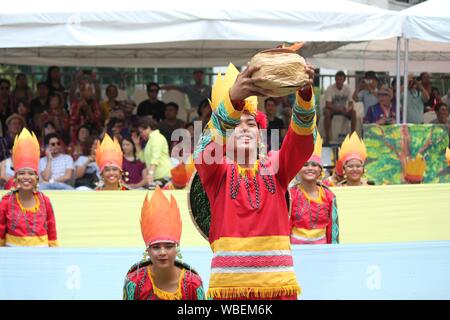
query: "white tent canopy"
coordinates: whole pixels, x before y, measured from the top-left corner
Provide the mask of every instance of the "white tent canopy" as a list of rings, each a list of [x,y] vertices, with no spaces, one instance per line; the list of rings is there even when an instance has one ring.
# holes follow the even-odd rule
[[[404,37],[408,39],[419,39],[429,41],[446,42],[450,42],[450,0],[429,0],[404,10],[400,13],[406,16],[404,27]]]
[[[3,8],[0,19],[0,63],[73,65],[86,66],[204,66],[225,65],[230,61],[241,64],[257,51],[283,42],[310,41],[314,42],[329,41],[334,43],[311,45],[304,50],[309,54],[328,51],[348,42],[390,38],[401,35],[401,21],[397,13],[344,0],[281,0],[270,2],[254,0],[234,0],[214,2],[170,0],[159,2],[144,2],[133,0],[116,2],[79,0],[75,4],[80,11],[73,11],[74,3],[59,1],[42,0],[24,5],[23,2],[13,2]]]
[[[396,49],[397,41],[395,37],[390,39],[355,43],[351,43],[330,51],[314,55],[312,59],[310,59],[313,63],[322,67],[333,69],[367,70],[395,72],[396,68]],[[450,72],[450,43],[440,43],[414,39],[409,40],[409,71],[414,72],[421,72],[425,70],[438,73],[446,72]],[[401,49],[403,52],[403,42]]]

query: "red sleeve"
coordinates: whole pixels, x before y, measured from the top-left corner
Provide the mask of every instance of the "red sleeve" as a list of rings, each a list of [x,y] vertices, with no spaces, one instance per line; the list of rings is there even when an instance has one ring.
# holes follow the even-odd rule
[[[8,202],[9,196],[7,195],[2,198],[2,199],[0,203],[0,246],[4,246],[5,245],[6,237],[6,229],[7,223],[6,216],[8,208]]]
[[[51,202],[50,201],[48,197],[44,195],[43,197],[45,202],[47,213],[47,232],[48,236],[49,246],[52,247],[58,246],[57,237],[56,224],[55,217]]]
[[[290,126],[281,147],[280,151],[271,153],[270,156],[271,162],[276,165],[275,170],[277,169],[276,174],[278,180],[283,187],[287,188],[289,184],[303,166],[304,164],[309,158],[314,150],[314,141],[313,134],[307,135],[299,135],[294,132]]]
[[[202,182],[204,188],[207,193],[211,190],[216,190],[221,182],[221,179],[226,172],[226,167],[223,146],[220,145],[214,142],[210,142],[194,161],[196,169]],[[221,155],[215,153],[217,152],[222,152]]]
[[[189,293],[188,300],[204,300],[205,296],[202,281],[199,275],[195,274],[194,272],[188,271],[187,272],[186,276],[188,277],[189,281]]]

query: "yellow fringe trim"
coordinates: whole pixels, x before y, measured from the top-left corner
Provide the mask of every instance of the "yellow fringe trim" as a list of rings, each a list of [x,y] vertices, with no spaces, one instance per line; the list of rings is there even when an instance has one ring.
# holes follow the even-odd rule
[[[208,298],[217,299],[250,298],[251,297],[264,299],[267,298],[274,298],[284,296],[299,295],[301,292],[301,288],[297,285],[288,285],[290,286],[274,287],[248,288],[237,287],[225,288],[209,288],[207,295]]]
[[[173,293],[169,292],[167,292],[158,288],[155,284],[151,275],[151,271],[149,267],[148,268],[148,274],[151,281],[153,292],[159,299],[164,300],[181,300],[182,298],[182,294],[181,289],[182,281],[184,277],[185,273],[185,269],[182,269],[180,275],[177,291]]]

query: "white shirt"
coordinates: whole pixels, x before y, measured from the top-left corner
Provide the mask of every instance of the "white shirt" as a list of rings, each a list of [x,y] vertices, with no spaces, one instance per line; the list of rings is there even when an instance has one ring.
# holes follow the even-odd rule
[[[52,161],[51,174],[50,179],[56,179],[65,175],[67,169],[74,169],[74,163],[72,158],[70,155],[62,154],[61,154],[56,157],[54,157]],[[42,177],[42,173],[45,169],[47,165],[48,159],[47,157],[42,157],[39,162],[39,173]]]

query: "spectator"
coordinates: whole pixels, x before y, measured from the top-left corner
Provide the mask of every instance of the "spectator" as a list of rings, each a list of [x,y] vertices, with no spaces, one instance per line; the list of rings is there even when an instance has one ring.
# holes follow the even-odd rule
[[[180,141],[175,141],[171,153],[171,158],[177,160],[181,162],[188,162],[189,157],[192,155],[197,144],[199,136],[196,138],[195,133],[194,121],[186,124],[184,128],[187,132],[188,136],[184,136]]]
[[[37,85],[37,97],[31,100],[30,104],[31,110],[31,115],[34,117],[39,114],[41,114],[49,109],[49,90],[48,86],[46,82],[39,82]]]
[[[212,113],[212,109],[210,104],[209,99],[205,99],[200,102],[200,103],[197,110],[198,116],[198,117],[193,119],[193,121],[202,121],[202,132],[205,127],[209,121]]]
[[[193,73],[194,85],[188,85],[180,87],[180,86],[171,85],[163,86],[162,89],[165,90],[177,90],[187,94],[191,107],[195,109],[195,106],[199,106],[201,101],[205,99],[209,99],[211,96],[211,87],[204,84],[204,72],[201,70],[195,70]]]
[[[43,157],[46,155],[46,151],[45,136],[49,135],[50,134],[57,133],[57,132],[56,128],[53,122],[49,121],[43,124],[41,134],[39,140],[38,138],[41,151],[41,157]],[[65,143],[61,139],[61,147],[62,153],[66,153],[67,149],[67,147]]]
[[[43,113],[40,117],[40,122],[45,123],[50,121],[55,126],[56,132],[60,135],[65,138],[64,140],[68,141],[69,136],[68,135],[70,128],[70,121],[67,113],[64,107],[64,101],[60,93],[55,93],[50,96],[49,105],[49,109]]]
[[[441,102],[436,105],[435,110],[437,118],[430,122],[433,124],[440,124],[445,126],[449,134],[449,147],[450,145],[450,126],[449,111],[448,106],[444,103]]]
[[[100,108],[96,100],[95,95],[93,83],[83,82],[80,93],[81,95],[79,101],[75,101],[72,105],[71,112],[71,118],[72,140],[76,140],[76,133],[79,127],[83,125],[88,125],[94,130],[99,131],[101,127],[101,113]]]
[[[93,140],[86,140],[86,143],[82,149],[82,153],[78,157],[74,163],[75,171],[75,188],[78,190],[82,190],[87,188],[92,189],[96,188],[100,178],[100,174],[99,169],[95,161],[95,152],[97,144],[100,140],[91,141]],[[85,128],[86,130],[86,127],[81,127],[80,133]]]
[[[0,187],[6,189],[10,189],[7,187],[12,185],[11,180],[12,179],[14,179],[15,173],[13,168],[12,157],[10,156],[9,157],[0,162]],[[11,141],[9,148],[10,155],[11,155],[14,142],[15,141]]]
[[[96,73],[91,70],[81,70],[75,75],[75,80],[71,82],[69,94],[70,100],[73,105],[77,101],[83,100],[83,95],[82,91],[85,90],[86,85],[90,85],[93,93],[91,98],[97,102],[99,102],[101,99],[100,95],[101,91],[99,83],[97,79]],[[100,114],[102,112],[99,110]]]
[[[277,107],[276,102],[274,98],[268,97],[264,102],[265,111],[267,118],[268,122],[267,133],[267,151],[271,151],[273,147],[271,138],[273,133],[278,135],[278,139],[277,144],[275,150],[279,150],[284,137],[286,133],[286,128],[282,119],[278,118],[276,115],[277,111]],[[271,131],[275,129],[277,131]]]
[[[396,124],[396,107],[392,100],[393,98],[393,91],[388,85],[383,85],[378,91],[377,95],[378,97],[378,103],[368,109],[367,113],[364,119],[364,123],[375,123],[381,125],[392,124]]]
[[[140,149],[139,140],[136,136],[133,138],[137,149],[137,155],[140,160],[144,162],[148,171],[147,180],[147,184],[150,185],[157,183],[163,186],[169,181],[171,176],[170,169],[172,168],[167,141],[157,128],[157,122],[151,118],[146,117],[140,120],[138,127],[141,138],[146,141],[146,144],[144,150]]]
[[[0,79],[0,118],[1,124],[3,131],[5,128],[5,123],[6,119],[10,116],[12,112],[11,109],[11,104],[10,91],[11,85],[9,80],[5,79]],[[3,134],[4,136],[4,131]]]
[[[77,160],[79,156],[84,155],[89,155],[91,150],[92,142],[91,131],[89,127],[85,125],[78,128],[77,134],[77,138],[75,142],[71,142],[68,148],[68,152],[75,162]]]
[[[407,105],[407,116],[406,123],[412,123],[419,124],[423,123],[424,103],[429,100],[429,94],[424,88],[419,80],[409,75],[408,80]]]
[[[423,87],[426,92],[428,93],[429,98],[428,100],[424,102],[424,112],[433,111],[435,110],[435,105],[441,102],[442,102],[438,88],[432,86],[430,74],[426,72],[422,72],[417,80]]]
[[[116,137],[119,141],[121,140],[123,136],[129,135],[129,129],[126,125],[125,121],[121,118],[115,118],[115,117],[108,120],[107,125],[107,132],[110,136],[111,138]]]
[[[26,75],[22,73],[19,73],[16,77],[16,85],[15,87],[11,93],[11,101],[12,105],[11,106],[13,111],[17,113],[17,109],[19,101],[24,100],[28,102],[28,103],[31,102],[32,98],[32,92],[30,88],[28,86]]]
[[[136,153],[137,148],[131,137],[125,136],[122,140],[121,144],[123,153],[123,161],[122,168],[124,173],[126,177],[127,186],[131,189],[137,189],[144,188],[147,184],[147,170],[144,163],[137,158]]]
[[[53,133],[45,136],[46,156],[41,158],[39,162],[39,171],[41,178],[40,189],[45,190],[70,190],[74,188],[70,184],[73,179],[74,164],[71,156],[61,153],[61,140],[57,134]]]
[[[137,111],[137,115],[140,117],[152,115],[151,116],[158,122],[164,119],[165,107],[165,103],[157,99],[158,94],[161,87],[156,83],[152,82],[147,85],[147,92],[149,99],[145,100],[139,104]]]
[[[27,100],[19,100],[17,106],[18,106],[17,109],[18,114],[24,118],[26,122],[26,124],[25,126],[29,129],[34,131],[34,123],[31,115],[31,111],[29,103]]]
[[[64,93],[65,95],[65,89],[61,82],[61,76],[59,67],[55,66],[50,66],[47,71],[47,77],[46,81],[50,95],[57,93],[59,93],[65,98]]]
[[[16,135],[20,133],[25,126],[25,119],[21,116],[15,113],[7,118],[6,123],[7,129],[7,133],[4,137],[0,137],[0,161],[1,161],[9,157],[11,154],[9,149],[13,142]]]
[[[335,83],[328,87],[325,92],[326,106],[324,112],[325,119],[324,124],[325,131],[324,144],[328,144],[329,142],[332,120],[335,115],[340,115],[344,116],[351,121],[351,132],[355,131],[356,123],[356,112],[353,108],[353,105],[351,93],[351,88],[345,84],[346,74],[342,71],[338,71],[335,76]]]
[[[121,109],[120,108],[120,103],[117,99],[118,95],[118,90],[116,86],[112,84],[109,84],[106,89],[105,91],[107,99],[102,102],[101,105],[102,120],[106,120],[108,117],[111,110]]]
[[[364,78],[360,82],[355,91],[353,95],[353,100],[356,102],[362,102],[364,107],[364,114],[366,114],[369,108],[377,103],[378,103],[377,92],[378,85],[379,81],[374,71],[367,71]]]
[[[177,129],[185,128],[186,122],[177,118],[179,107],[175,102],[171,102],[166,104],[165,113],[165,119],[158,124],[158,128],[160,132],[166,139],[168,143],[169,147],[169,152],[171,152],[172,147],[174,143],[171,138],[173,132]]]

